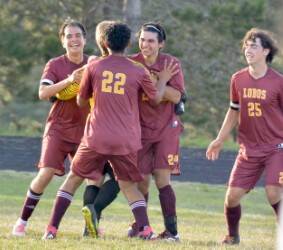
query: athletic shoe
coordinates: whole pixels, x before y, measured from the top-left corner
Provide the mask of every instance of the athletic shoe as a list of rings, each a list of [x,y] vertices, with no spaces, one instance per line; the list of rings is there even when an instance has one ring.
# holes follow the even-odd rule
[[[98,237],[103,237],[105,233],[105,232],[104,228],[102,228],[98,227],[97,230]],[[83,233],[83,237],[89,237],[90,236],[86,226],[85,225]]]
[[[130,238],[138,236],[139,230],[136,222],[135,222],[131,224],[128,229],[128,237]]]
[[[221,243],[225,245],[236,245],[240,243],[240,237],[238,236],[232,236],[226,235],[222,241]]]
[[[157,238],[157,239],[164,240],[170,242],[180,242],[180,236],[178,234],[174,235],[170,232],[167,230],[165,230],[165,231],[158,235]]]
[[[13,236],[22,237],[24,237],[26,233],[26,228],[27,224],[25,223],[19,218],[16,222],[14,226],[13,225],[12,234]]]
[[[96,213],[93,205],[92,204],[88,204],[82,208],[82,213],[85,220],[86,230],[87,230],[86,234],[91,237],[93,238],[97,238],[98,236],[98,222]]]
[[[145,226],[142,231],[139,232],[137,236],[138,237],[145,240],[155,240],[156,238],[156,237],[151,227],[149,226]]]
[[[44,240],[52,240],[56,238],[57,230],[54,226],[49,226],[51,225],[47,226],[46,230],[42,238]]]

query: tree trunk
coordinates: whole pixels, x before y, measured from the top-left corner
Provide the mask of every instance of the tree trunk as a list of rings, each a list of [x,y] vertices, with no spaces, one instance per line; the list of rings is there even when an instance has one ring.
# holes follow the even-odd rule
[[[124,0],[123,7],[124,17],[124,21],[128,24],[131,29],[133,34],[132,37],[131,41],[134,42],[135,40],[135,35],[134,35],[138,30],[140,24],[141,10],[141,1],[139,0]]]

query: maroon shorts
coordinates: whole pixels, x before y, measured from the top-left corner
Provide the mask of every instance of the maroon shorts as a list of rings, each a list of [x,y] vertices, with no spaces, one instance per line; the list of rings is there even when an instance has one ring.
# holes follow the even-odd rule
[[[171,174],[176,175],[180,175],[180,164],[179,160],[180,160],[179,138],[179,134],[170,136],[164,137],[158,142],[153,143],[149,141],[143,141],[143,147],[138,153],[138,166],[142,174],[147,175],[152,174],[155,169],[167,169],[171,170]]]
[[[263,157],[250,157],[247,159],[239,153],[237,157],[230,176],[229,182],[229,186],[234,187],[238,187],[249,190],[252,189],[260,178],[264,170],[265,174],[264,178],[265,182],[265,185],[271,185],[280,186],[279,181],[279,172],[283,170],[283,149],[278,149]]]
[[[71,165],[71,168],[74,173],[80,177],[95,180],[99,180],[103,174],[105,162],[109,161],[113,169],[116,179],[126,181],[139,182],[143,180],[143,178],[137,167],[137,153],[132,153],[128,155],[106,155],[100,154],[84,145],[81,143],[74,158]]]
[[[64,141],[56,136],[51,135],[47,135],[43,137],[42,144],[41,154],[40,159],[38,164],[38,168],[42,168],[47,167],[56,169],[56,173],[54,174],[61,176],[65,174],[65,168],[64,164],[65,160],[68,156],[72,159],[78,147],[78,144]]]

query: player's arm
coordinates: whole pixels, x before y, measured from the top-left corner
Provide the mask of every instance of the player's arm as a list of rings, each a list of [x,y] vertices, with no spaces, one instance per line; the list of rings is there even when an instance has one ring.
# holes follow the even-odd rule
[[[175,62],[172,59],[169,63],[166,59],[164,69],[158,74],[158,78],[159,78],[156,84],[157,92],[158,93],[155,99],[154,100],[155,103],[158,104],[164,99],[166,89],[167,89],[167,91],[174,95],[176,95],[176,92],[172,91],[172,89],[170,89],[168,91],[167,87],[169,88],[170,87],[165,85],[167,84],[167,83],[172,77],[173,76],[179,72],[179,69]]]
[[[45,84],[45,82],[42,82],[39,88],[39,99],[44,100],[49,100],[49,98],[56,95],[56,94],[64,89],[70,85],[75,82],[79,83],[82,75],[84,68],[83,66],[82,68],[75,70],[70,76],[63,80],[55,84]]]
[[[168,85],[165,88],[164,94],[163,97],[164,100],[169,101],[175,104],[178,104],[180,102],[181,96],[181,92],[178,90]]]
[[[92,89],[92,84],[88,67],[87,66],[83,73],[81,80],[79,92],[76,99],[77,104],[79,107],[83,107],[87,105],[89,105],[89,99],[91,98],[93,90]]]
[[[85,99],[79,95],[77,95],[77,104],[79,107],[83,107],[89,104],[89,99]]]
[[[226,114],[225,118],[223,122],[220,130],[216,139],[211,142],[208,147],[206,152],[206,156],[208,160],[214,160],[218,159],[219,154],[223,146],[224,141],[226,140],[232,130],[236,125],[238,123],[239,117],[239,111],[231,108],[229,108]]]

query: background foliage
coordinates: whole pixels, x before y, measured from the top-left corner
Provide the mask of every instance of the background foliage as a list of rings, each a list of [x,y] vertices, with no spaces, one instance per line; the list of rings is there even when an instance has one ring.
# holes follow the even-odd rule
[[[196,138],[210,138],[216,135],[228,106],[228,97],[229,81],[231,74],[244,66],[244,61],[241,55],[240,46],[240,41],[247,30],[254,26],[268,29],[276,33],[278,40],[282,41],[281,19],[282,2],[278,0],[186,0],[158,0],[154,1],[144,0],[98,0],[94,1],[86,0],[77,1],[71,0],[54,1],[44,0],[40,1],[32,0],[0,0],[1,7],[0,16],[0,32],[2,36],[0,43],[0,112],[1,134],[41,135],[49,104],[45,102],[39,102],[37,95],[39,81],[44,65],[48,59],[64,53],[58,38],[58,29],[63,20],[69,17],[82,21],[88,29],[88,45],[85,52],[98,54],[98,50],[94,43],[94,32],[96,24],[105,19],[118,19],[127,21],[136,32],[138,25],[150,20],[160,21],[166,28],[168,35],[165,51],[177,56],[182,62],[189,98],[187,105],[187,112],[183,117],[187,129],[184,135],[192,141]],[[283,71],[283,64],[282,57],[278,57],[274,64],[279,71]],[[137,51],[137,45],[135,39],[129,53]],[[182,140],[186,145],[188,140]]]

